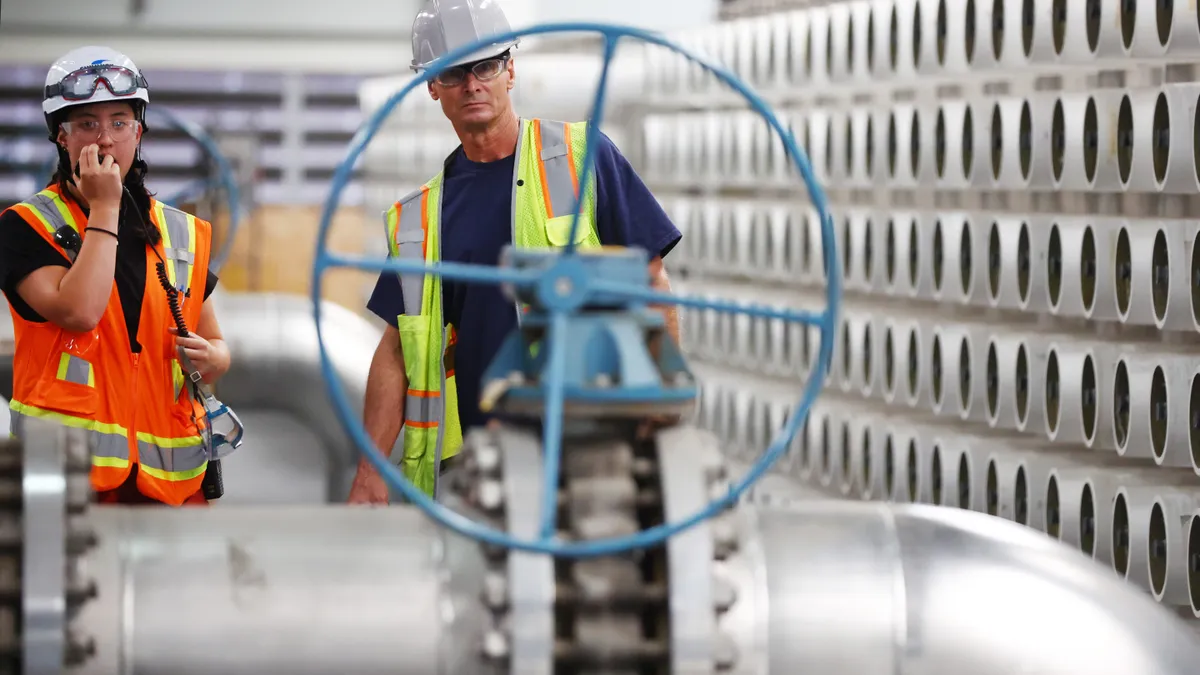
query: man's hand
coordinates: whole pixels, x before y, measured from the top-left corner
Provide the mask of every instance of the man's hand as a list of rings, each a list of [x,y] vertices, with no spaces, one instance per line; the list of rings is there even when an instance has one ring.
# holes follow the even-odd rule
[[[390,493],[386,483],[372,465],[364,458],[360,463],[347,500],[347,504],[376,504],[385,505],[389,504]]]
[[[405,413],[405,397],[408,387],[401,343],[397,325],[390,325],[384,331],[372,359],[367,379],[364,404],[364,428],[376,448],[386,456],[390,456],[401,431]],[[375,467],[364,457],[360,460],[348,500],[352,504],[389,504],[389,489]]]
[[[640,423],[636,431],[635,436],[636,440],[649,440],[658,432],[663,429],[675,426],[682,422],[682,416],[676,415],[662,415],[646,418]]]
[[[664,315],[666,334],[660,333],[651,337],[648,346],[652,356],[659,359],[662,339],[670,339],[678,345],[680,340],[679,325],[679,305],[652,305]],[[659,430],[680,424],[684,418],[680,415],[660,415],[647,418],[640,423],[635,437],[642,441],[651,438]],[[652,289],[665,293],[672,293],[670,280],[661,256],[655,256],[650,260],[648,270]]]

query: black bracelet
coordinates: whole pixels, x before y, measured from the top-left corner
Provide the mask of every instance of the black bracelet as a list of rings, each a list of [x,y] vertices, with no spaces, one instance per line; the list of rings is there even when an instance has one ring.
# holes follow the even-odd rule
[[[119,239],[117,233],[98,227],[86,226],[84,231],[98,231],[102,232]]]

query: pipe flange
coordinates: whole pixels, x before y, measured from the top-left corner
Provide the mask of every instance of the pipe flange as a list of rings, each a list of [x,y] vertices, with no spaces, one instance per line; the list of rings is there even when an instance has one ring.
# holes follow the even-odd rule
[[[567,638],[559,641],[555,664],[560,672],[663,672],[670,663],[670,616],[666,614],[670,576],[665,572],[667,552],[661,545],[643,550],[596,557],[563,559],[557,562],[556,625],[566,627]],[[559,537],[579,541],[631,536],[663,521],[658,461],[653,441],[636,439],[631,426],[597,423],[593,426],[579,423],[564,439]]]
[[[488,618],[479,647],[484,664],[499,673],[520,672],[535,675],[552,675],[554,638],[554,578],[553,559],[546,556],[510,551],[482,543],[485,565],[480,591],[480,598]],[[464,469],[453,485],[455,492],[491,526],[525,538],[535,537],[541,503],[542,471],[540,440],[535,435],[506,427],[470,430],[460,451]]]
[[[741,596],[748,592],[732,562],[741,549],[741,526],[734,507],[669,539],[667,544],[670,586],[669,605],[671,632],[671,673],[703,673],[736,669],[740,656],[739,642],[722,626]],[[693,427],[680,426],[659,433],[657,437],[658,458],[666,521],[679,521],[699,511],[730,489],[726,465],[713,434]],[[695,560],[710,560],[709,566],[695,566]]]
[[[481,642],[484,661],[505,672],[551,675],[564,669],[627,668],[665,665],[669,657],[667,616],[663,616],[668,584],[653,556],[665,557],[661,546],[641,554],[559,559],[541,554],[502,550],[483,545],[487,564],[480,593],[491,621]],[[559,509],[558,537],[575,541],[631,535],[662,519],[661,500],[654,484],[658,473],[652,444],[634,444],[626,428],[583,425],[564,434],[563,477],[557,498]],[[541,441],[536,431],[501,425],[493,429],[471,431],[463,446],[464,474],[454,488],[465,502],[517,538],[538,539],[542,506],[543,470]]]
[[[98,540],[86,521],[87,510],[93,496],[87,474],[90,470],[90,452],[85,431],[26,417],[20,424],[21,439],[0,440],[0,494],[7,495],[8,510],[2,511],[9,544],[0,556],[7,577],[20,588],[20,609],[10,606],[8,612],[15,621],[3,621],[4,652],[15,673],[57,675],[65,669],[81,665],[96,653],[94,638],[79,633],[73,622],[84,604],[98,595],[95,582],[85,577],[80,561]],[[16,588],[8,597],[17,598]]]

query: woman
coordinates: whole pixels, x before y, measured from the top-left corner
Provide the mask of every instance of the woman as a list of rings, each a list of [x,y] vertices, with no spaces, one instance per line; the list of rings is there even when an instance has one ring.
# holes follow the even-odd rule
[[[32,416],[87,430],[92,452],[91,482],[102,503],[208,504],[202,487],[211,451],[210,423],[190,377],[211,384],[229,368],[230,356],[208,298],[218,278],[207,270],[211,243],[211,224],[154,200],[143,183],[148,167],[139,153],[149,95],[147,84],[136,65],[124,55],[104,47],[82,47],[63,56],[49,70],[43,104],[50,140],[57,145],[58,167],[48,188],[0,214],[0,286],[8,299],[15,329],[14,383],[11,411],[13,435],[20,436],[23,422]]]

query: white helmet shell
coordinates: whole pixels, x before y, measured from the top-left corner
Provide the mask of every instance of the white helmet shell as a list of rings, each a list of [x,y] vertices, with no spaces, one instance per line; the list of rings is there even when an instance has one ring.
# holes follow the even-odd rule
[[[70,74],[83,67],[108,63],[128,69],[140,76],[140,71],[131,59],[116,50],[102,46],[86,46],[72,50],[58,59],[50,68],[46,77],[45,86],[49,87],[59,83]],[[107,87],[99,86],[89,99],[78,101],[68,101],[60,95],[48,98],[43,101],[43,112],[47,115],[74,106],[110,101],[128,101],[139,100],[146,104],[150,103],[148,88],[140,85],[133,93],[121,96],[114,95]]]
[[[419,72],[439,57],[490,36],[510,33],[512,29],[497,0],[427,0],[415,18],[412,31],[412,69]],[[518,45],[519,40],[514,38],[489,45],[449,65],[459,65],[497,56]]]

